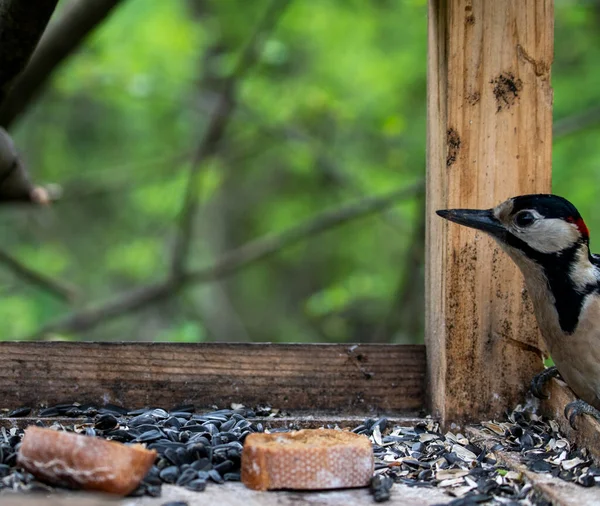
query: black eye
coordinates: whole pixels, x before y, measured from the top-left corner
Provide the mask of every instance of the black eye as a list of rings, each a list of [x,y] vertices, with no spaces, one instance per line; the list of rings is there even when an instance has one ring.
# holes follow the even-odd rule
[[[535,220],[534,215],[528,211],[524,211],[517,214],[514,219],[515,224],[519,227],[522,228],[530,226]]]

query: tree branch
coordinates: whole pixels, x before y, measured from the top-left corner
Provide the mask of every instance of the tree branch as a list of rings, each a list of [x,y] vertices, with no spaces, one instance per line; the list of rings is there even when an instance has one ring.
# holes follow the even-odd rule
[[[15,275],[31,284],[36,286],[47,292],[51,295],[63,301],[72,302],[76,293],[74,288],[50,277],[31,269],[23,264],[3,250],[0,250],[0,262],[9,268]]]
[[[28,173],[19,155],[12,139],[4,129],[0,126],[0,205],[13,204],[19,202],[23,202],[38,204],[45,204],[54,199],[53,192],[45,188],[33,186]]]
[[[11,81],[20,73],[27,63],[39,40],[56,6],[58,0],[0,0],[0,103],[2,103]]]
[[[573,134],[577,133],[588,128],[600,125],[600,107],[593,107],[585,111],[564,117],[555,121],[553,127],[553,135],[555,140]]]
[[[385,210],[396,202],[422,194],[424,189],[423,181],[385,195],[365,198],[345,205],[337,209],[326,211],[305,222],[279,234],[256,239],[226,254],[213,265],[196,271],[184,272],[178,277],[170,277],[165,281],[144,286],[121,295],[112,297],[108,302],[93,306],[46,325],[26,339],[39,339],[50,333],[78,333],[91,330],[108,321],[128,314],[175,295],[189,285],[213,281],[229,276],[250,265],[275,254],[283,249],[301,241],[349,222]]]
[[[424,323],[424,271],[426,219],[425,203],[422,197],[417,204],[417,219],[408,250],[404,258],[404,267],[387,314],[380,322],[374,336],[373,342],[390,342],[395,332],[401,330],[404,337],[408,337],[412,342],[416,342],[421,335]]]
[[[171,268],[171,275],[177,277],[183,274],[193,234],[193,227],[198,205],[199,193],[200,168],[206,160],[215,154],[223,137],[235,107],[235,97],[237,84],[245,75],[254,62],[260,40],[264,33],[272,29],[291,0],[272,0],[263,16],[255,28],[250,38],[242,52],[233,71],[223,82],[207,127],[192,161],[184,200],[180,214],[177,234],[173,248]]]
[[[327,149],[327,143],[321,139],[317,139],[296,127],[285,124],[274,124],[268,125],[261,122],[260,117],[249,108],[245,107],[241,110],[259,131],[261,136],[267,136],[276,140],[294,141],[307,145],[317,154],[319,161],[316,165],[316,169],[322,172],[324,176],[331,180],[342,189],[351,191],[354,197],[363,197],[365,193],[354,176],[350,172],[345,172],[339,167],[335,158]],[[405,233],[407,228],[399,214],[390,209],[387,213],[381,215],[381,220],[396,232]],[[233,141],[238,144],[237,140]]]
[[[262,260],[302,240],[324,232],[353,220],[386,210],[395,202],[421,194],[424,188],[423,183],[420,182],[383,196],[374,196],[363,198],[357,201],[334,210],[326,211],[312,219],[291,228],[277,235],[260,238],[250,242],[239,248],[223,255],[217,263],[210,267],[190,272],[187,276],[189,282],[198,283],[211,281],[225,277],[235,273],[249,264]]]
[[[71,53],[77,49],[98,24],[100,24],[122,0],[75,0],[66,6],[64,12],[56,22],[51,23],[43,35],[38,46],[25,69],[15,80],[13,85],[7,93],[4,101],[0,107],[0,125],[8,128],[45,86],[54,71]],[[18,2],[24,5],[40,3],[30,0]]]

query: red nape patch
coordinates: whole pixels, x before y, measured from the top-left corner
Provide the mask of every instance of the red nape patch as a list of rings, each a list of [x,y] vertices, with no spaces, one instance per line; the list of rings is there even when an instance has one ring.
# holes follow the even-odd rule
[[[570,217],[566,220],[571,223],[574,223],[577,227],[582,236],[586,237],[584,238],[589,238],[589,231],[585,223],[581,217],[577,218]]]

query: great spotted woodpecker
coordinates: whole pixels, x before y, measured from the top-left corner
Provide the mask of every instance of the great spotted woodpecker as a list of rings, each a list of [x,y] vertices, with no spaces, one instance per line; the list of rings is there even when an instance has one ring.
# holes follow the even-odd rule
[[[532,392],[539,397],[543,397],[542,388],[547,380],[559,374],[580,399],[565,406],[565,414],[572,426],[578,414],[587,413],[600,421],[600,255],[591,254],[589,248],[589,232],[577,209],[564,198],[546,193],[513,197],[489,210],[457,209],[436,211],[438,215],[450,221],[488,233],[512,259],[522,271],[542,336],[556,365],[543,371],[532,380]]]

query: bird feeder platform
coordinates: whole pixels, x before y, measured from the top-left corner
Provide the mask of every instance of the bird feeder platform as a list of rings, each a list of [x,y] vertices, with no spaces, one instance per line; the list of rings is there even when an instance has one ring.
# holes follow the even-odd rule
[[[445,429],[463,433],[485,447],[494,448],[494,436],[481,431],[478,422],[502,418],[524,399],[532,376],[541,370],[544,352],[520,273],[490,240],[469,229],[450,227],[433,212],[443,208],[488,208],[514,195],[551,191],[552,99],[550,72],[553,55],[553,0],[429,0],[426,306],[425,346],[381,345],[192,344],[94,343],[0,343],[0,408],[35,407],[71,401],[165,407],[187,403],[202,408],[268,404],[291,414],[278,422],[294,427],[335,425],[351,428],[366,416],[388,416],[396,424],[412,425],[438,420]],[[141,497],[110,500],[73,492],[65,496],[1,496],[2,505],[152,506],[178,500],[194,504],[249,505],[342,505],[369,504],[372,500],[367,490],[304,493],[292,492],[252,492],[239,483],[227,483],[196,494],[174,486],[165,486],[162,498]],[[558,506],[600,504],[600,488],[585,488],[527,468],[517,453],[496,449],[494,453],[508,471],[516,473],[542,496]],[[570,440],[589,450],[591,458],[600,459],[600,424],[584,415],[573,432],[561,411],[574,396],[562,382],[552,379],[549,399],[539,403],[539,413],[553,417]],[[424,488],[395,484],[389,504],[423,506],[448,503],[452,499],[439,488]],[[3,418],[0,423],[5,429],[37,420]]]
[[[425,346],[363,345],[180,344],[176,343],[0,343],[0,395],[6,408],[25,406],[37,407],[73,401],[141,407],[163,406],[169,408],[178,404],[191,404],[209,410],[237,403],[253,406],[265,404],[281,408],[285,415],[254,420],[269,428],[307,428],[330,427],[355,428],[367,417],[388,416],[388,426],[413,426],[432,422],[426,417],[425,381],[426,382]],[[249,505],[302,504],[340,505],[369,504],[374,501],[367,489],[322,492],[254,492],[237,483],[209,486],[201,493],[172,485],[164,485],[161,498],[143,497],[114,500],[73,492],[65,496],[45,495],[43,499],[25,495],[2,495],[2,504],[32,506],[39,504],[76,504],[134,506],[161,505],[169,501],[186,501],[191,505],[215,501],[226,506],[240,503],[241,496]],[[596,488],[587,489],[575,484],[528,470],[517,453],[495,450],[494,454],[508,469],[518,473],[544,497],[558,505],[586,504],[600,496]],[[593,456],[600,458],[598,423],[586,416],[578,420],[578,431],[573,431],[559,411],[573,396],[563,383],[553,379],[550,390],[551,398],[540,405],[541,411],[555,418],[569,436],[588,447]],[[443,488],[423,488],[396,483],[388,504],[424,506],[447,503],[452,499]],[[19,418],[0,417],[0,428],[23,427],[36,423],[72,425],[91,423],[83,417],[76,418],[40,417],[33,412],[31,417]],[[496,444],[492,435],[484,433],[477,424],[448,429],[463,433],[482,447],[491,448]]]

